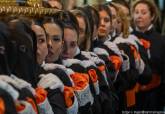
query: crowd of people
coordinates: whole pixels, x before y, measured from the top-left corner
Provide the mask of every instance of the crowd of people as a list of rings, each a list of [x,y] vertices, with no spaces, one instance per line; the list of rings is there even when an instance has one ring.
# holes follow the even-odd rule
[[[63,6],[58,0],[49,0],[42,5],[48,8],[55,8],[60,9],[55,15],[32,18],[25,16],[2,16],[0,19],[0,114],[120,114],[124,111],[165,111],[165,105],[165,38],[153,27],[157,19],[157,7],[149,0],[138,0],[131,8],[122,2],[109,2],[92,6],[88,5],[80,7],[70,7],[70,10],[62,10]]]

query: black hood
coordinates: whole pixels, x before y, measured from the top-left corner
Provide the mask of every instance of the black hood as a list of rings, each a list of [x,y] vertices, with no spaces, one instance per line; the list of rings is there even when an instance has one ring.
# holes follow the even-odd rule
[[[10,72],[7,59],[7,50],[8,40],[9,32],[6,25],[4,23],[0,22],[0,27],[1,25],[0,30],[0,74],[3,74],[10,75]]]
[[[35,35],[31,29],[30,25],[29,25],[24,22],[19,20],[20,21],[12,22],[9,24],[10,28],[11,35],[10,38],[10,49],[12,53],[10,53],[9,60],[9,64],[13,74],[14,74],[20,78],[25,80],[30,83],[34,86],[36,85],[36,73],[37,75],[36,68],[36,64],[37,66],[36,59],[36,47],[37,45]]]

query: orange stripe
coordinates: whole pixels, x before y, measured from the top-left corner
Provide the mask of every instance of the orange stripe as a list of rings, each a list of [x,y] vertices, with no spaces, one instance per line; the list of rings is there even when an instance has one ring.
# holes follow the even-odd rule
[[[37,104],[39,104],[43,102],[44,102],[44,101],[47,97],[47,91],[40,87],[39,87],[35,89],[36,94],[35,97]]]
[[[72,106],[73,102],[73,100],[72,100],[74,96],[73,92],[74,94],[74,92],[72,87],[70,87],[64,86],[64,95],[66,106],[68,107]]]
[[[0,98],[0,114],[5,114],[5,104],[2,98]]]
[[[155,88],[159,86],[161,82],[160,76],[155,74],[152,75],[152,79],[148,84],[144,85],[141,85],[139,89],[141,90],[139,91],[148,91]]]
[[[99,71],[102,71],[100,72],[105,71],[105,65],[102,65],[97,67]]]

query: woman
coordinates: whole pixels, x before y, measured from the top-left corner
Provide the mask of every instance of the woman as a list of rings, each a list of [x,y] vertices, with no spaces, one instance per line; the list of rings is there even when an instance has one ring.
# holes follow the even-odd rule
[[[63,21],[64,25],[64,47],[62,55],[63,59],[63,63],[68,67],[72,68],[74,71],[85,74],[88,74],[89,78],[92,81],[88,82],[90,86],[90,90],[92,93],[93,98],[94,96],[94,102],[91,106],[87,105],[85,105],[89,107],[84,110],[84,109],[84,107],[82,107],[83,110],[80,110],[80,113],[84,113],[84,111],[87,112],[85,113],[90,113],[89,111],[92,107],[92,112],[95,113],[101,113],[105,114],[109,113],[109,108],[111,113],[115,113],[116,109],[115,107],[110,104],[112,103],[113,105],[114,101],[114,98],[113,98],[108,86],[105,80],[105,79],[97,68],[95,64],[92,60],[83,55],[84,53],[79,49],[78,44],[79,32],[77,30],[77,26],[74,25],[78,25],[76,21],[76,19],[73,23],[70,19],[73,15],[69,13],[65,12],[64,13],[60,13],[62,14],[58,17]],[[97,79],[99,81],[99,85],[100,93],[98,94],[96,89],[94,89],[95,87],[95,82],[91,77],[91,70],[93,71],[96,77],[93,79]],[[106,103],[106,104],[104,107],[99,105],[103,104]],[[63,17],[65,17],[70,17],[67,19]],[[90,97],[86,97],[87,100]],[[96,78],[99,77],[98,79]]]
[[[99,22],[99,15],[97,11],[94,7],[88,5],[82,8],[84,9],[86,15],[87,15],[88,18],[89,16],[89,21],[91,33],[91,49],[89,50],[93,51],[93,49],[97,44],[98,34],[97,30],[98,32]]]
[[[116,29],[117,25],[117,13],[119,8],[112,2],[108,2],[107,5],[111,11],[112,15],[112,29],[111,30],[112,40],[113,42],[114,38],[118,36]]]
[[[60,56],[63,42],[62,37],[63,39],[63,30],[62,26],[59,21],[55,22],[54,22],[52,18],[48,18],[50,19],[46,19],[44,23],[43,21],[43,26],[45,30],[47,37],[48,50],[48,54],[46,58],[46,62],[49,63],[53,63],[60,62]]]
[[[105,42],[106,41],[110,40],[111,38],[109,34],[111,29],[112,23],[112,18],[111,13],[108,7],[109,6],[103,5],[98,5],[97,8],[98,13],[99,11],[100,22],[98,30],[98,39],[100,43],[101,44]]]
[[[91,32],[90,28],[91,28],[89,23],[89,19],[85,13],[86,12],[82,9],[84,8],[77,8],[75,9],[71,12],[75,15],[79,25],[79,39],[78,43],[81,50],[84,51],[89,51],[91,47]]]
[[[39,25],[34,23],[32,26],[32,30],[35,32],[37,40],[37,63],[40,65],[42,65],[45,60],[46,56],[48,55],[48,51],[47,42],[46,35],[44,29]]]
[[[124,61],[122,66],[127,66],[128,66],[128,70],[123,67],[122,68],[120,72],[120,78],[125,78],[126,83],[123,85],[120,86],[122,87],[126,87],[124,91],[122,91],[126,94],[122,97],[126,99],[125,105],[128,109],[136,106],[136,98],[129,100],[132,97],[127,94],[127,93],[132,91],[133,92],[134,88],[138,87],[137,86],[137,82],[141,84],[145,84],[149,82],[151,78],[150,79],[151,75],[150,69],[148,66],[147,62],[144,62],[144,61],[140,54],[141,50],[144,50],[144,48],[141,44],[140,40],[135,36],[130,34],[129,29],[129,25],[130,27],[129,21],[127,17],[123,11],[118,9],[117,14],[117,21],[121,23],[117,27],[118,37],[115,38],[113,42],[116,43],[120,50],[121,50]],[[132,93],[135,95],[137,93]],[[123,102],[122,106],[124,104]],[[129,102],[130,101],[132,102]]]
[[[145,98],[138,103],[143,105],[139,107],[140,109],[147,110],[161,110],[162,106],[161,102],[160,101],[164,102],[164,100],[162,100],[160,96],[164,94],[165,93],[159,93],[159,89],[162,88],[163,88],[164,84],[163,80],[164,80],[163,70],[164,68],[164,54],[165,54],[163,50],[164,48],[164,40],[162,36],[154,29],[154,24],[157,18],[157,8],[152,2],[145,0],[140,0],[133,5],[133,11],[134,33],[143,43],[144,44],[150,44],[145,48],[150,50],[149,55],[149,64],[152,70],[152,79],[149,84],[141,87],[141,95],[145,95],[142,97]]]
[[[109,59],[110,63],[113,63],[109,66],[111,67],[107,69],[111,70],[109,71],[117,72],[119,71],[122,60],[121,54],[118,48],[115,43],[111,42],[111,37],[110,33],[112,21],[111,13],[108,7],[109,6],[103,5],[98,5],[97,8],[98,13],[99,11],[100,22],[98,30],[98,39],[97,43],[98,45],[96,47],[102,48],[106,50],[109,54]],[[118,65],[113,61],[116,61],[116,59],[119,63]],[[116,75],[115,73],[114,75]]]
[[[48,92],[48,98],[51,105],[54,113],[64,114],[67,113],[71,113],[70,110],[73,109],[68,107],[74,107],[75,108],[75,112],[74,113],[76,114],[76,109],[71,102],[72,102],[72,100],[76,102],[74,95],[72,97],[72,92],[70,92],[68,88],[71,87],[72,87],[72,85],[71,81],[68,76],[64,70],[66,68],[62,67],[62,68],[58,66],[61,66],[53,63],[58,62],[60,52],[61,47],[59,48],[60,45],[62,45],[63,30],[59,23],[56,21],[57,22],[51,21],[54,19],[50,18],[45,19],[43,25],[36,22],[39,22],[35,20],[32,26],[32,28],[35,33],[37,37],[37,49],[38,55],[37,58],[39,66],[41,70],[41,74],[45,76],[43,77],[39,80],[38,85],[42,87],[46,87],[46,88]],[[47,82],[48,84],[52,83],[49,88],[48,86],[47,88]],[[55,89],[50,89],[50,87],[57,85],[53,88]],[[42,55],[38,54],[38,53],[42,51]],[[69,106],[67,105],[68,101],[66,100],[69,100]],[[43,63],[45,59],[47,63]],[[67,96],[67,94],[70,94],[70,96]],[[47,42],[48,44],[48,50],[47,47]],[[46,35],[47,33],[47,39],[46,37],[45,33]],[[44,28],[44,29],[42,28],[43,26]],[[49,56],[47,56],[48,53]],[[51,55],[50,53],[51,50]],[[58,52],[59,50],[59,53],[56,52]],[[45,77],[46,79],[43,78]]]

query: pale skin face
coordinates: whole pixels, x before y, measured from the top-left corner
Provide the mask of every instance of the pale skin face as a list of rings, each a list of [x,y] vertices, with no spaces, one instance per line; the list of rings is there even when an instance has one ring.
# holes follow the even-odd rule
[[[42,64],[43,62],[44,60],[45,62],[45,59],[48,53],[47,43],[46,38],[45,32],[42,27],[41,27],[37,25],[32,25],[32,30],[35,32],[37,40],[37,62],[38,64]]]
[[[79,25],[79,41],[78,42],[80,46],[85,40],[85,32],[86,26],[85,21],[83,17],[76,17]]]
[[[122,32],[122,23],[120,17],[117,17],[117,24],[116,29],[116,33],[119,34]]]
[[[111,11],[112,17],[112,24],[111,33],[116,29],[117,25],[117,12],[115,8],[110,6],[109,7]]]
[[[150,13],[149,8],[146,4],[140,3],[135,7],[133,14],[134,23],[135,25],[140,31],[145,32],[151,24],[154,18],[154,16],[151,16],[151,11]]]
[[[76,31],[72,29],[68,28],[65,28],[64,31],[64,44],[63,48],[62,57],[64,59],[71,59],[75,57],[73,56],[75,56],[78,45],[77,40],[78,40],[78,36]]]
[[[62,42],[63,44],[62,37],[62,31],[61,29],[57,24],[53,23],[48,23],[44,24],[44,26],[47,36],[48,53],[48,54],[46,58],[46,62],[50,63],[54,62],[58,60],[61,53],[62,47]]]
[[[100,24],[98,30],[98,35],[103,38],[107,37],[109,35],[111,28],[111,23],[110,18],[106,11],[102,10],[103,11],[99,11],[100,20]]]

